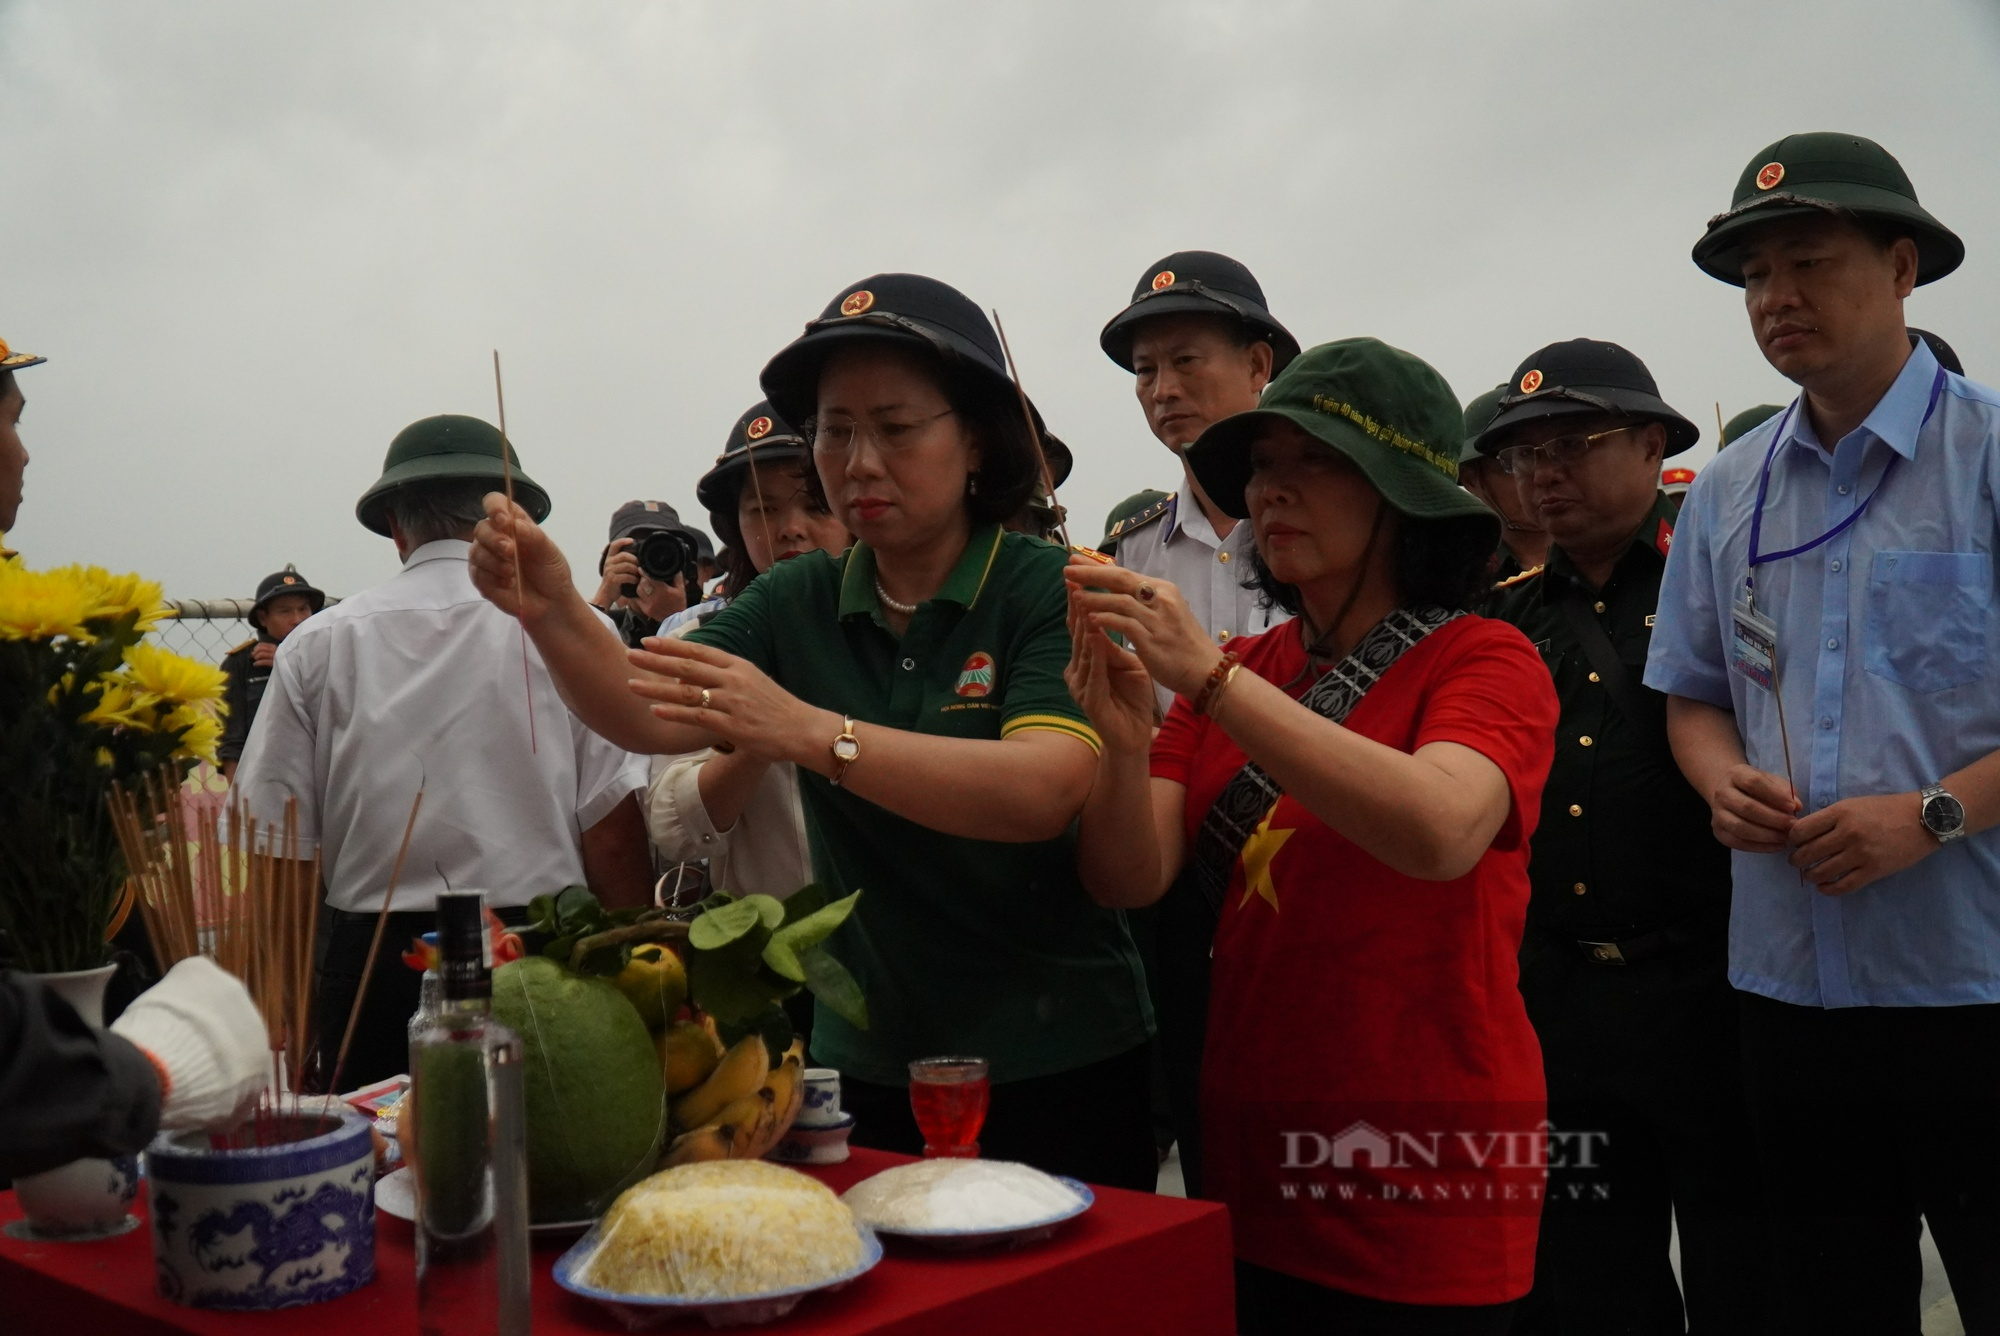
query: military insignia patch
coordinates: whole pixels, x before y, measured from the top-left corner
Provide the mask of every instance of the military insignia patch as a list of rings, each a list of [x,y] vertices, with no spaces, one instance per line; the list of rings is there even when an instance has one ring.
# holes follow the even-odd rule
[[[1658,525],[1654,545],[1662,556],[1667,556],[1670,551],[1673,535],[1673,527],[1663,518]]]
[[[861,315],[873,307],[875,299],[871,291],[863,289],[849,294],[842,301],[840,311],[843,316]]]
[[[1785,168],[1782,163],[1774,161],[1762,167],[1755,178],[1756,187],[1760,190],[1768,191],[1780,184],[1785,176]]]
[[[283,580],[283,584],[290,585],[298,583],[297,577],[292,575],[286,575]]]
[[[1157,292],[1173,285],[1177,278],[1172,270],[1162,270],[1154,276],[1151,282],[1151,287],[1153,291]]]
[[[965,662],[954,688],[956,694],[963,698],[974,699],[987,696],[993,688],[995,677],[995,661],[989,653],[976,650]]]
[[[1537,369],[1531,369],[1524,374],[1519,383],[1519,391],[1523,394],[1533,394],[1540,388],[1544,380],[1543,374]]]
[[[746,428],[746,436],[748,440],[753,441],[760,439],[769,433],[773,427],[772,420],[766,416],[759,416],[751,421]]]

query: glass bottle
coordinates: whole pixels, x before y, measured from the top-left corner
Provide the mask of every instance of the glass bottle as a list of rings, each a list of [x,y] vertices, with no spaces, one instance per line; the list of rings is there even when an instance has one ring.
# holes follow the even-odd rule
[[[530,1281],[522,1043],[514,1032],[491,1017],[491,947],[482,892],[457,892],[437,896],[441,1005],[411,1034],[411,1088],[406,1100],[403,1143],[416,1183],[416,1243],[419,1330],[427,1336],[515,1336],[530,1330]]]

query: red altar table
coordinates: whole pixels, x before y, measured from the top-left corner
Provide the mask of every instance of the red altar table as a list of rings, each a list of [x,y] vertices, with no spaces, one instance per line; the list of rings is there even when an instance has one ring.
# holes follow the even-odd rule
[[[763,1329],[788,1336],[949,1332],[951,1336],[1053,1336],[1066,1332],[1231,1333],[1234,1327],[1230,1234],[1225,1210],[1217,1204],[1097,1187],[1095,1207],[1062,1227],[1054,1239],[1013,1251],[949,1255],[890,1239],[881,1264],[842,1291],[809,1297],[795,1312]],[[328,1303],[253,1315],[183,1308],[156,1296],[148,1226],[114,1240],[81,1244],[31,1243],[0,1235],[0,1308],[9,1336],[79,1336],[95,1332],[157,1336],[228,1334],[282,1330],[289,1336],[354,1335],[415,1331],[414,1253],[407,1223],[379,1215],[376,1281],[359,1291]],[[598,1333],[624,1330],[605,1311],[556,1287],[549,1275],[561,1247],[536,1251],[533,1322],[537,1333]],[[856,1148],[846,1164],[807,1170],[838,1191],[907,1157]],[[14,1195],[0,1192],[0,1224],[20,1216]],[[668,1326],[668,1332],[708,1330],[698,1322]]]

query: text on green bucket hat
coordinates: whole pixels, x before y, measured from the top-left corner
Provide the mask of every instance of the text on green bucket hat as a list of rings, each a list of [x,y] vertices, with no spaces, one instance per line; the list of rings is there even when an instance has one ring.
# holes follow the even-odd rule
[[[1919,254],[1917,284],[1929,283],[1954,271],[1964,258],[1964,243],[1920,205],[1913,185],[1899,162],[1876,142],[1850,134],[1817,132],[1788,135],[1755,155],[1740,174],[1729,209],[1713,217],[1691,253],[1695,264],[1715,278],[1742,286],[1741,246],[1752,229],[1780,219],[1832,213],[1882,223],[1913,237]]]
[[[1458,400],[1444,378],[1424,360],[1372,338],[1356,338],[1319,345],[1301,354],[1265,389],[1259,408],[1213,423],[1186,452],[1188,464],[1210,498],[1226,513],[1241,519],[1249,515],[1244,493],[1252,471],[1251,446],[1261,431],[1272,421],[1285,420],[1338,451],[1358,467],[1394,510],[1413,518],[1483,517],[1498,525],[1498,518],[1481,501],[1456,485],[1465,422]]]
[[[394,438],[385,457],[383,473],[358,501],[355,515],[365,527],[387,537],[389,530],[383,502],[390,493],[409,484],[438,480],[476,480],[490,482],[494,491],[504,490],[503,443],[499,430],[483,420],[464,415],[448,414],[425,418],[406,427]],[[521,470],[519,458],[510,445],[504,445],[511,467],[514,498],[537,524],[545,520],[552,507],[547,493]]]

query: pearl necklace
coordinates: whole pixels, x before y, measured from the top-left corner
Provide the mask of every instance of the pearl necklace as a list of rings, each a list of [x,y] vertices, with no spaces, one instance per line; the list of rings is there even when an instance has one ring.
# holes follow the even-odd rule
[[[881,603],[890,610],[904,616],[912,616],[917,610],[917,605],[899,602],[887,593],[878,574],[874,579],[875,590]]]

